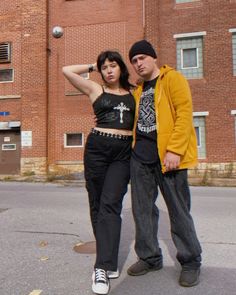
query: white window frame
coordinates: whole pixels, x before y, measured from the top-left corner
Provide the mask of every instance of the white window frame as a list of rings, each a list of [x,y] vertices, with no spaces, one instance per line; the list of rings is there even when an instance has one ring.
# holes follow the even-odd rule
[[[82,132],[67,132],[69,133],[64,133],[64,148],[83,148],[84,146],[84,133]],[[81,134],[82,138],[82,144],[80,145],[76,145],[70,146],[72,145],[67,145],[67,135],[71,135],[69,134]]]
[[[198,52],[198,48],[182,48],[181,51],[181,69],[194,69],[199,68],[199,59]],[[196,50],[197,66],[195,67],[184,67],[183,64],[184,64],[183,57],[183,52],[184,50],[188,50],[189,49],[194,49]]]
[[[12,151],[16,150],[16,144],[6,143],[8,144],[2,144],[2,151]],[[12,146],[12,148],[9,147]]]

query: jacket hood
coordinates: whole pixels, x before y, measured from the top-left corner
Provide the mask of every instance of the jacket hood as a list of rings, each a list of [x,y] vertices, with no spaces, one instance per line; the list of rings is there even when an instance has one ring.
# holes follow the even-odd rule
[[[169,72],[174,70],[175,69],[167,65],[163,65],[160,69],[160,79],[161,79]]]
[[[168,72],[175,70],[175,69],[167,65],[163,65],[160,69],[160,73],[159,75],[161,80]],[[136,81],[136,85],[138,86],[142,86],[144,82],[145,81],[141,78],[140,78]]]

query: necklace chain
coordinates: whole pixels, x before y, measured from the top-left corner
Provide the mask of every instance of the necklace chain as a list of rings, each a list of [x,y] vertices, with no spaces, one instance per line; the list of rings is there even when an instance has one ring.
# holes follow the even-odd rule
[[[118,93],[121,94],[122,92],[120,87],[119,87],[116,89],[111,88],[107,87],[105,88],[109,90],[109,93],[114,93],[114,94]]]

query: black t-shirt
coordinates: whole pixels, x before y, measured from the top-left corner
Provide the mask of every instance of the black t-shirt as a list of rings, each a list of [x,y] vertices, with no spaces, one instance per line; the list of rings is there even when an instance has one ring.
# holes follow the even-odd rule
[[[133,128],[135,108],[135,103],[133,95],[130,93],[124,95],[120,95],[103,92],[95,101],[93,104],[94,112],[96,116],[97,120],[96,125],[98,127],[104,128],[119,129],[132,130]]]
[[[158,158],[157,141],[156,118],[155,110],[154,97],[155,87],[158,77],[150,81],[144,82],[143,89],[140,100],[139,109],[139,113],[136,130],[136,142],[133,151],[133,156],[140,162],[149,164],[158,162],[159,156]]]

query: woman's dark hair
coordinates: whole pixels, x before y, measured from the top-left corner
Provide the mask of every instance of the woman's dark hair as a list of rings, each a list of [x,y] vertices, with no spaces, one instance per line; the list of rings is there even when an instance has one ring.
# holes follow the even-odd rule
[[[126,65],[123,60],[121,54],[116,51],[109,51],[109,50],[100,53],[97,59],[97,68],[100,73],[101,73],[101,68],[105,61],[107,59],[112,62],[113,61],[117,62],[118,66],[119,65],[121,72],[119,80],[120,84],[124,89],[129,90],[133,86],[129,81],[129,73]],[[102,77],[105,82],[103,75],[102,76]]]

